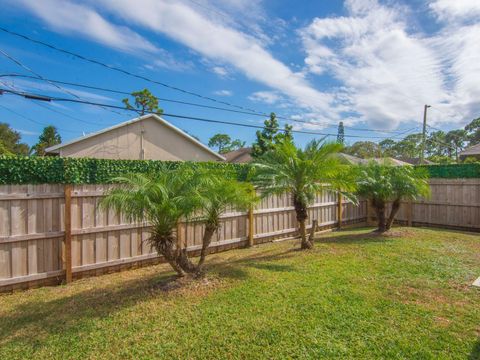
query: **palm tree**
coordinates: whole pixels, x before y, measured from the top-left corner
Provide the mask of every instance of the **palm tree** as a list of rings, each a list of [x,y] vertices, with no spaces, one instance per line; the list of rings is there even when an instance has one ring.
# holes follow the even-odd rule
[[[429,195],[430,191],[428,181],[428,174],[424,168],[415,168],[411,166],[394,166],[387,164],[380,164],[371,162],[366,165],[360,167],[359,173],[357,195],[370,199],[376,213],[378,223],[378,227],[376,231],[381,233],[390,230],[396,215],[398,213],[402,200],[407,199],[414,200],[420,197]],[[386,207],[388,202],[392,202],[390,214],[386,217]]]
[[[230,206],[243,208],[253,201],[252,186],[232,179],[228,173],[185,164],[177,169],[162,168],[155,175],[131,174],[113,179],[118,186],[108,192],[99,205],[104,208],[111,208],[125,215],[129,221],[146,221],[152,224],[149,241],[159,254],[163,256],[180,277],[188,273],[200,273],[213,235],[220,225],[220,216]],[[193,219],[206,223],[201,255],[197,266],[188,258],[186,244],[180,247],[174,230],[179,221]]]
[[[136,174],[130,174],[120,177],[114,178],[113,182],[117,183],[118,187],[111,189],[101,201],[100,206],[106,209],[110,208],[124,215],[128,221],[145,221],[151,224],[151,235],[148,241],[155,248],[159,255],[163,255],[166,260],[181,277],[187,272],[192,272],[194,268],[187,256],[186,249],[181,249],[176,246],[177,242],[174,230],[181,219],[190,216],[199,206],[198,199],[195,195],[195,189],[190,181],[195,173],[188,167],[181,167],[174,170],[162,169],[154,175]]]
[[[349,199],[354,200],[350,193],[355,187],[350,167],[341,163],[337,154],[343,147],[341,144],[325,142],[321,140],[314,140],[306,145],[304,150],[296,148],[293,142],[289,141],[278,144],[275,148],[262,155],[254,164],[254,173],[252,179],[253,183],[261,189],[263,196],[275,194],[289,193],[292,198],[300,231],[302,249],[309,249],[313,247],[313,242],[307,239],[305,222],[308,218],[308,205],[313,202],[317,193],[324,191],[343,192]]]
[[[213,236],[220,226],[220,215],[230,210],[244,210],[254,203],[256,199],[254,188],[250,183],[244,182],[240,182],[232,178],[224,171],[215,171],[204,169],[199,169],[199,198],[201,204],[199,210],[201,214],[197,219],[205,223],[205,230],[203,235],[201,252],[197,268],[197,272],[202,272],[202,268]]]

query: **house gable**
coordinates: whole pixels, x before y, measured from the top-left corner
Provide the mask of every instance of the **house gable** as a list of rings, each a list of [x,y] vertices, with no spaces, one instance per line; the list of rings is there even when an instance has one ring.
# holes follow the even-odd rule
[[[164,160],[197,161],[223,161],[224,158],[181,130],[155,115],[147,115],[83,137],[64,144],[57,145],[47,149],[47,152],[58,154],[65,157],[84,157],[114,159],[141,159]]]

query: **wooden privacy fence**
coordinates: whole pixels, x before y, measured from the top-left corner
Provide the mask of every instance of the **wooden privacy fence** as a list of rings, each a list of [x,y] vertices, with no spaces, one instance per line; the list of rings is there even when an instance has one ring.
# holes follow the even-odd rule
[[[430,179],[431,193],[430,199],[408,202],[403,202],[396,219],[397,222],[415,226],[428,226],[448,228],[463,230],[480,231],[480,179]]]
[[[148,223],[130,223],[112,211],[104,211],[97,206],[104,193],[111,185],[1,185],[0,190],[0,290],[7,290],[63,281],[88,275],[94,275],[160,260],[145,240],[149,237]],[[230,211],[222,215],[222,226],[213,238],[212,251],[220,251],[295,236],[297,232],[297,224],[291,200],[287,195],[264,198],[252,212]],[[340,201],[336,194],[326,193],[317,196],[315,203],[309,209],[309,220],[318,219],[318,229],[339,226],[339,214],[344,223],[361,222],[366,221],[366,202],[356,206],[346,201]],[[180,241],[187,243],[189,251],[195,252],[201,248],[203,229],[202,223],[188,222],[179,225]]]
[[[109,185],[1,185],[0,190],[0,291],[59,282],[154,262],[161,260],[145,240],[149,237],[148,224],[127,222],[112,211],[103,211],[96,206]],[[434,226],[480,231],[480,179],[431,179],[432,196],[429,200],[403,203],[398,216],[398,222],[411,225]],[[285,195],[263,199],[252,212],[242,212],[230,211],[222,215],[222,225],[212,244],[212,251],[220,251],[295,236],[297,232],[297,225],[291,199]],[[309,221],[318,220],[319,229],[340,226],[339,218],[345,223],[364,223],[370,213],[364,200],[357,207],[333,194],[326,193],[318,196],[309,210]],[[200,250],[203,231],[202,223],[188,222],[179,225],[180,240],[187,243],[189,250],[193,252]]]

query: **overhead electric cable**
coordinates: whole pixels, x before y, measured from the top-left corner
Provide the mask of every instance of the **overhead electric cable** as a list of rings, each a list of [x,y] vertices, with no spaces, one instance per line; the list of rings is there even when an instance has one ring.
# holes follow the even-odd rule
[[[151,79],[145,76],[137,74],[115,66],[104,63],[98,60],[93,59],[69,50],[63,49],[40,40],[37,40],[23,34],[0,27],[0,31],[22,38],[26,40],[49,48],[58,52],[61,52],[80,59],[124,74],[133,77],[149,82],[177,91],[193,96],[195,96],[207,100],[219,103],[244,110],[260,113],[256,110],[237,105],[224,101],[223,101],[188,90],[183,89],[160,81]],[[263,114],[265,116],[269,115]]]
[[[107,104],[98,103],[90,101],[56,97],[50,97],[46,95],[15,91],[6,89],[0,89],[0,91],[24,97],[33,99],[37,98],[49,101],[68,102],[77,103],[95,106],[104,106],[116,109],[126,110],[140,113],[140,110],[128,108],[120,106]],[[228,121],[218,120],[206,118],[175,114],[167,113],[163,113],[162,116],[206,122],[212,123],[225,124],[235,126],[254,128],[261,129],[265,129],[265,126],[253,125]],[[292,133],[299,133],[326,136],[335,136],[338,134],[318,132],[299,130],[291,130]],[[384,139],[387,137],[371,136],[349,135],[345,135],[345,137],[358,138],[373,138]],[[278,131],[287,132],[287,130],[279,128]],[[152,113],[151,111],[146,113]]]
[[[29,121],[43,126],[47,126],[52,125],[46,123],[40,122],[22,114],[16,111],[5,106],[0,104],[0,108],[1,108]],[[58,126],[54,126],[58,129],[62,131],[74,133],[78,134],[78,131],[74,131],[57,127]]]
[[[176,103],[204,108],[244,114],[255,116],[265,117],[265,115],[244,111],[230,109],[183,101],[164,98],[159,97],[155,97],[157,100],[162,101]],[[89,85],[79,83],[48,79],[51,82],[58,83],[66,85],[79,87],[88,89],[120,94],[125,95],[131,95],[131,93],[125,91]],[[402,132],[402,130],[385,130],[381,129],[359,128],[351,127],[345,124],[345,128],[355,131],[373,132],[394,133]],[[276,118],[288,120],[294,122],[330,127],[331,126],[337,126],[337,123],[328,124],[326,123],[317,123],[310,121],[298,119],[294,119],[278,116]],[[38,79],[34,76],[19,74],[1,74],[0,77],[17,77],[33,79]]]

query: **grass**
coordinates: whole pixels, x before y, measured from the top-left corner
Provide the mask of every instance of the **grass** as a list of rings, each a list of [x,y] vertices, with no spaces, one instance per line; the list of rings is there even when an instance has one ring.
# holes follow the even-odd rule
[[[185,282],[177,286],[167,285],[171,273],[165,265],[161,265],[82,280],[67,286],[42,288],[0,296],[0,359],[169,358],[195,359],[350,358],[376,359],[480,359],[480,289],[469,286],[480,274],[480,237],[476,234],[439,230],[398,228],[392,236],[382,237],[371,235],[368,229],[349,230],[327,234],[318,238],[315,249],[307,252],[296,251],[297,241],[289,241],[212,255],[206,260],[210,265],[208,279],[198,282]]]

